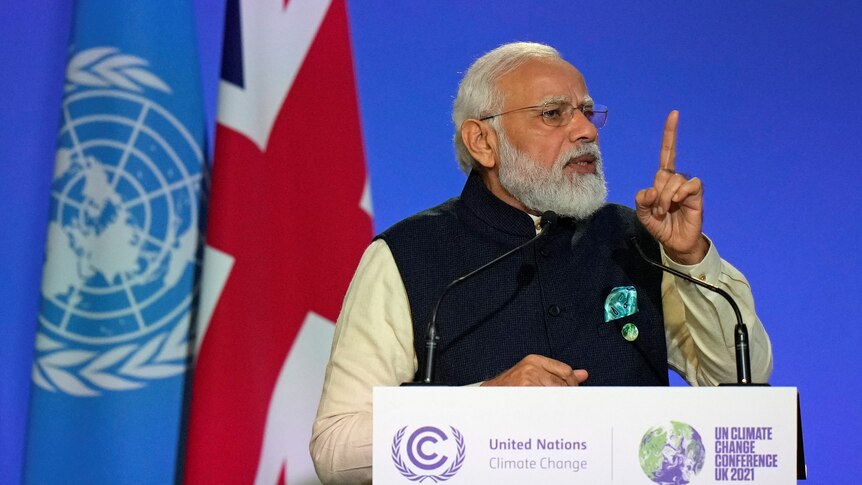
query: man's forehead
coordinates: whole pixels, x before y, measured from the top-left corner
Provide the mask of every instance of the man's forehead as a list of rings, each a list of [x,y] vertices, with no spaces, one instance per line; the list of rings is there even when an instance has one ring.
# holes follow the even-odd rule
[[[498,88],[506,100],[518,103],[534,103],[538,104],[556,101],[564,101],[576,104],[587,102],[589,97],[584,79],[580,72],[568,62],[558,59],[530,60],[499,79]]]

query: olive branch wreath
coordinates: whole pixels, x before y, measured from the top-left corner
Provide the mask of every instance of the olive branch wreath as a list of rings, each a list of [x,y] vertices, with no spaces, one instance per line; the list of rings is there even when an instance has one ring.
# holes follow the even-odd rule
[[[79,397],[100,396],[99,390],[123,391],[137,389],[144,385],[141,380],[164,378],[184,373],[188,349],[188,333],[190,317],[186,316],[169,332],[161,332],[142,345],[133,343],[114,347],[103,353],[78,349],[70,349],[41,332],[37,333],[36,350],[44,353],[36,358],[33,365],[33,379],[36,384],[49,391],[61,391]]]
[[[143,58],[119,52],[117,48],[111,47],[94,47],[75,54],[69,61],[66,71],[66,80],[65,91],[70,92],[81,86],[95,88],[115,87],[135,92],[143,92],[145,86],[168,93],[172,93],[170,87],[156,75],[146,69],[148,62]]]

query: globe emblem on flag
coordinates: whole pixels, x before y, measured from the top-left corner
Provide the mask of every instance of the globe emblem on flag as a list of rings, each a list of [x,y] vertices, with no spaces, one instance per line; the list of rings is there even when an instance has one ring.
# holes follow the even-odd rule
[[[33,375],[34,382],[42,388],[78,396],[95,396],[107,391],[122,391],[143,387],[148,380],[172,377],[185,371],[191,304],[195,293],[203,155],[200,146],[182,123],[168,110],[146,95],[156,91],[170,95],[170,87],[148,69],[146,61],[106,46],[84,50],[71,58],[67,70],[67,83],[52,189],[52,198]]]
[[[672,421],[668,424],[651,428],[645,433],[641,441],[639,449],[639,459],[641,467],[647,477],[655,483],[662,484],[684,485],[689,483],[703,468],[705,461],[706,450],[699,434],[693,427],[683,422]]]

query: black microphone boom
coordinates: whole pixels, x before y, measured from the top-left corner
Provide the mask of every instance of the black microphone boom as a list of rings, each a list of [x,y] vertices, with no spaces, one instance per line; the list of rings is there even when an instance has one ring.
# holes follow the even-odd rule
[[[737,381],[736,385],[752,385],[751,378],[751,370],[749,340],[747,328],[743,321],[739,307],[730,295],[724,290],[657,262],[652,260],[644,253],[639,244],[636,236],[632,236],[630,240],[644,261],[651,265],[671,274],[721,295],[731,306],[735,314],[737,322],[734,333],[736,365],[737,371]]]
[[[426,355],[423,381],[409,384],[420,384],[430,385],[434,384],[435,356],[438,342],[440,338],[438,332],[436,320],[439,308],[443,299],[450,290],[459,284],[501,261],[514,253],[535,242],[545,234],[549,226],[557,223],[558,215],[552,211],[547,211],[542,214],[539,225],[541,231],[531,239],[474,270],[450,282],[444,289],[434,305],[431,318],[426,333]]]

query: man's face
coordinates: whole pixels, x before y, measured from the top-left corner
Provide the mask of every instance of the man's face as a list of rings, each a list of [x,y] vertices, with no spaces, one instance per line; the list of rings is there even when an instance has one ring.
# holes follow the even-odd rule
[[[497,87],[505,99],[500,112],[531,106],[540,105],[548,101],[566,101],[575,106],[579,106],[590,100],[583,77],[573,66],[562,60],[532,60],[499,79]],[[591,142],[597,142],[598,134],[594,125],[581,113],[576,111],[572,119],[567,125],[559,127],[548,126],[542,120],[540,110],[526,110],[501,117],[500,122],[511,144],[517,149],[546,169],[550,169],[561,155],[580,145]],[[563,169],[565,173],[593,173],[596,167],[587,159],[567,161]]]
[[[568,125],[556,127],[547,125],[542,121],[540,111],[527,110],[501,117],[505,122],[498,131],[498,169],[497,176],[502,187],[530,211],[541,212],[552,210],[563,216],[586,219],[604,204],[607,192],[601,164],[601,155],[596,141],[597,129],[577,110]],[[567,101],[577,106],[588,98],[582,76],[570,65],[561,61],[526,64],[501,80],[498,86],[506,98],[502,111],[541,104],[547,101]]]

